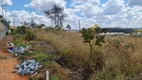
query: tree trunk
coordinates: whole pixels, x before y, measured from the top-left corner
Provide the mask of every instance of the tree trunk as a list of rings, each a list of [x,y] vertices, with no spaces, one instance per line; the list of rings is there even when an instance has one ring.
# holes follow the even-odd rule
[[[92,57],[92,47],[91,42],[89,42],[90,50],[90,55],[88,64],[90,65],[90,64]]]

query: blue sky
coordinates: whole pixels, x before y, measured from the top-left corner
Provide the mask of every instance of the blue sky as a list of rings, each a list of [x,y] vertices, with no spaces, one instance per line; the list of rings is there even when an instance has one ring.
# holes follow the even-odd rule
[[[142,27],[142,0],[64,0],[66,1],[62,0],[2,0],[7,4],[9,4],[6,6],[7,10],[7,16],[8,20],[12,21],[14,17],[17,22],[21,22],[21,23],[25,21],[30,22],[31,18],[35,20],[35,22],[39,24],[43,23],[49,26],[51,23],[50,19],[45,16],[43,12],[44,10],[51,9],[52,7],[51,3],[54,4],[56,4],[65,8],[64,12],[68,15],[66,20],[65,25],[68,24],[69,24],[74,28],[76,29],[79,20],[81,20],[81,23],[82,27],[87,27],[91,26],[95,24],[99,24],[102,27]],[[24,6],[27,5],[27,7]],[[11,4],[12,2],[12,6]],[[18,23],[17,25],[19,25]]]
[[[21,11],[19,10],[25,10],[29,12],[36,11],[35,9],[29,8],[24,7],[24,5],[30,3],[32,1],[28,0],[12,0],[13,5],[7,6],[7,9],[10,11],[17,10]]]

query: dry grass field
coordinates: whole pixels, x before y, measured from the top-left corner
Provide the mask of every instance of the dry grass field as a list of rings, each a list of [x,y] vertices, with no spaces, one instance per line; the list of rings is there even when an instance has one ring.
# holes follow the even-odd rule
[[[90,48],[88,43],[83,43],[83,39],[81,36],[82,34],[78,32],[74,32],[56,31],[50,31],[42,29],[35,29],[29,30],[31,29],[27,30],[35,33],[34,34],[30,33],[31,34],[20,35],[20,37],[23,37],[15,41],[16,42],[21,44],[21,42],[24,43],[36,43],[41,42],[42,44],[35,46],[35,51],[44,51],[44,53],[48,54],[52,54],[56,56],[56,58],[54,62],[58,63],[63,69],[67,69],[73,73],[68,75],[72,75],[68,78],[70,80],[142,80],[142,50],[141,51],[142,45],[142,38],[136,38],[128,36],[126,37],[106,36],[105,39],[105,43],[102,43],[102,46],[93,46],[93,52],[91,61],[89,65],[91,65],[87,67],[90,54]],[[64,74],[60,74],[59,77],[64,77],[66,73],[66,70],[62,70]],[[28,38],[32,40],[32,35],[37,36],[31,41],[26,41]],[[35,57],[41,56],[40,54],[36,54]],[[47,66],[52,64],[48,63],[47,62]],[[26,35],[27,39],[24,38]],[[53,71],[56,73],[55,69]],[[66,74],[66,79],[67,79],[67,75]],[[95,40],[96,39],[92,40],[95,41]],[[39,60],[41,60],[40,57]],[[58,69],[58,67],[55,68]],[[60,79],[63,80],[65,79]]]
[[[105,39],[106,43],[101,44],[104,46],[100,47],[94,46],[93,51],[93,58],[91,64],[93,68],[93,74],[88,74],[90,78],[90,79],[97,80],[142,80],[142,76],[141,78],[142,72],[142,49],[141,51],[142,45],[142,40],[141,38],[123,37],[117,37],[107,36]],[[57,51],[61,59],[60,62],[65,66],[74,71],[84,68],[85,65],[88,60],[89,56],[89,46],[87,43],[83,43],[83,40],[80,33],[74,32],[47,32],[43,30],[37,31],[35,30],[37,37],[38,40],[49,42],[51,44],[52,44]],[[109,44],[109,40],[115,40],[113,39],[121,40],[125,41],[117,48],[116,48],[111,44]],[[128,44],[134,44],[135,48],[135,50],[134,51],[130,49],[125,49],[125,46]]]

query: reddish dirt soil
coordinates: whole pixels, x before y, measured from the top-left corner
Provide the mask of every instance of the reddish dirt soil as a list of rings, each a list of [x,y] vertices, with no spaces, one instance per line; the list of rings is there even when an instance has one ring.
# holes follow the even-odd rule
[[[5,44],[12,42],[13,42],[13,37],[12,39],[11,35],[7,35],[9,36],[5,36],[1,41],[0,39],[0,50],[5,51],[7,51],[7,45]]]
[[[28,77],[27,76],[23,77],[20,76],[16,73],[12,73],[15,68],[15,66],[19,63],[18,60],[9,53],[3,51],[6,51],[7,49],[6,43],[11,42],[12,42],[12,40],[11,36],[6,36],[4,39],[0,40],[0,80],[28,80]],[[1,58],[2,57],[4,58]]]

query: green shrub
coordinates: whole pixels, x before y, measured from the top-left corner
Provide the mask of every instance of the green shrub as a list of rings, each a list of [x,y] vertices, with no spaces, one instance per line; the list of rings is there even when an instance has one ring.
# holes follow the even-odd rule
[[[21,34],[25,34],[26,32],[26,27],[24,26],[19,27],[21,26],[17,27],[16,32],[16,33]]]
[[[55,56],[46,54],[42,52],[38,51],[36,51],[31,54],[33,54],[33,58],[37,61],[40,62],[48,60],[48,61],[51,60],[49,61],[54,61],[55,60]]]
[[[35,40],[36,38],[36,34],[35,33],[31,31],[27,31],[25,35],[25,39],[26,41]]]
[[[37,52],[32,53],[34,54],[33,57],[37,62],[40,62],[47,58],[47,55],[46,55],[42,52],[37,51]]]
[[[16,34],[15,36],[14,34],[14,45],[19,47],[20,46],[26,47],[27,45],[24,41],[24,36]]]
[[[99,46],[101,46],[101,42],[102,43],[106,42],[104,40],[105,36],[98,35],[98,34],[100,30],[100,28],[97,28],[97,30],[92,30],[91,28],[87,29],[83,28],[81,32],[82,34],[82,36],[84,40],[84,42],[89,44],[90,50],[90,55],[88,64],[90,64],[91,58],[92,60],[93,47],[94,45]],[[92,41],[94,40],[95,37],[96,39],[96,41]]]
[[[59,76],[55,75],[52,75],[49,80],[60,80]]]
[[[19,59],[22,60],[23,60],[27,57],[31,57],[37,61],[40,62],[44,59],[46,59],[47,56],[43,53],[38,51],[35,51],[31,53],[24,53],[19,56]]]
[[[55,29],[54,28],[50,26],[50,27],[45,28],[45,31],[54,31]]]
[[[42,61],[41,63],[45,69],[52,68],[58,64],[54,61],[50,61],[48,60],[46,61]]]
[[[31,57],[35,54],[33,53],[27,53],[29,52],[21,54],[18,56],[18,58],[21,62],[22,61],[26,59],[27,57]]]
[[[11,29],[12,36],[13,35],[17,34],[16,33],[16,29]]]

